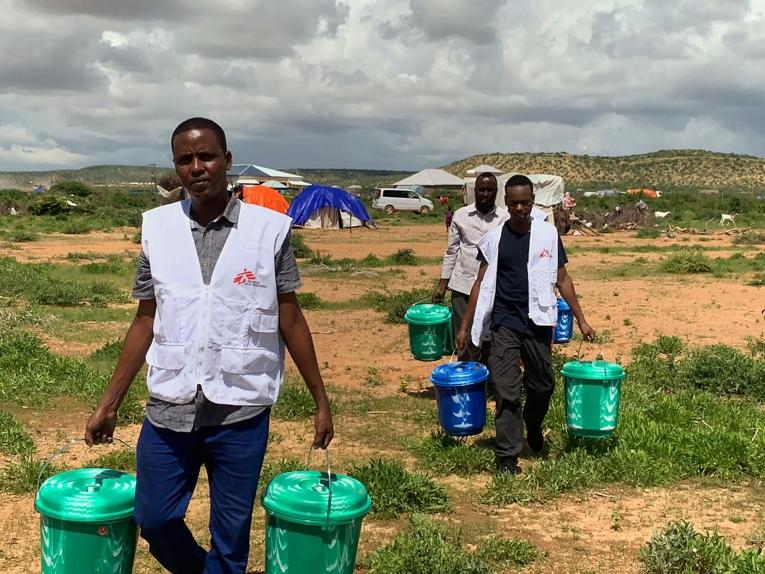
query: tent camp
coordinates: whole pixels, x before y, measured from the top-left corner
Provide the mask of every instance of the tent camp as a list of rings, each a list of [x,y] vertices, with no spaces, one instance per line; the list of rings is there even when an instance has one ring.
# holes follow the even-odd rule
[[[294,199],[287,213],[293,220],[293,225],[309,228],[337,229],[364,226],[371,220],[366,209],[360,200],[343,189],[317,185],[312,185],[307,188]]]
[[[399,181],[393,184],[394,187],[403,186],[411,186],[436,187],[463,187],[463,180],[441,169],[426,169]]]
[[[277,191],[270,187],[262,185],[243,185],[242,198],[244,202],[251,204],[258,205],[271,209],[280,213],[286,214],[289,208],[289,202]]]

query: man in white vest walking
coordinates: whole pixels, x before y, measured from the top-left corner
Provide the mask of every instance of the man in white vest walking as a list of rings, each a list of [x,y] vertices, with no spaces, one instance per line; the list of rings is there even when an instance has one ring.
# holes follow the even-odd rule
[[[554,289],[556,284],[562,296],[570,306],[585,340],[592,340],[596,334],[585,319],[577,298],[572,280],[565,268],[567,258],[555,227],[541,218],[532,217],[534,201],[533,184],[525,175],[515,175],[508,180],[505,187],[505,197],[510,219],[503,225],[487,233],[478,243],[480,267],[456,341],[458,348],[464,348],[470,338],[476,345],[484,335],[490,333],[491,343],[488,365],[495,388],[496,406],[496,436],[495,453],[498,472],[515,474],[519,471],[517,461],[523,447],[525,425],[527,442],[532,452],[539,453],[544,449],[543,421],[548,409],[554,386],[551,349],[553,330],[557,320],[557,302]],[[523,388],[526,393],[525,406],[520,402]]]
[[[206,118],[191,118],[178,125],[171,138],[173,160],[187,199],[144,212],[141,253],[132,296],[139,299],[137,314],[127,333],[118,363],[100,402],[86,426],[85,437],[88,444],[112,442],[119,407],[144,361],[149,364],[147,413],[137,445],[137,480],[135,517],[154,557],[173,574],[244,574],[247,567],[252,509],[268,437],[270,408],[277,399],[284,374],[285,344],[316,402],[314,448],[327,448],[333,437],[333,423],[309,328],[294,295],[301,283],[290,241],[291,218],[258,206],[244,204],[227,193],[226,173],[233,163],[222,128]],[[207,470],[210,492],[210,550],[199,545],[183,520],[203,464]]]

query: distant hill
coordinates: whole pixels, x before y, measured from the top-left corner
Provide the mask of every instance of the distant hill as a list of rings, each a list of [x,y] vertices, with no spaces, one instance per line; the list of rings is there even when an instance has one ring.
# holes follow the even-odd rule
[[[30,171],[12,171],[0,172],[0,188],[16,188],[24,190],[40,184],[47,186],[57,182],[75,180],[93,185],[122,184],[128,184],[134,182],[149,184],[152,180],[152,168],[147,166],[105,165],[101,165],[72,170]],[[154,171],[157,179],[166,174],[174,171],[170,168],[156,167]]]
[[[619,157],[576,155],[565,153],[495,153],[472,156],[449,164],[444,169],[458,176],[464,176],[467,169],[483,164],[489,164],[506,172],[513,171],[523,173],[544,173],[562,176],[570,188],[610,188],[653,187],[659,189],[701,188],[758,190],[765,189],[765,159],[746,155],[726,154],[697,150],[664,150],[653,153]]]

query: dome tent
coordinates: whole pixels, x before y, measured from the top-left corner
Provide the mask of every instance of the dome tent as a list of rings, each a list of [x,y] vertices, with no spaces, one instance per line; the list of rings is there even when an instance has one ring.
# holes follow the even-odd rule
[[[362,226],[371,220],[366,209],[360,200],[341,188],[337,188],[317,185],[311,185],[298,195],[293,201],[287,213],[293,220],[293,225],[309,228],[325,228],[336,229]]]
[[[242,198],[244,202],[251,204],[259,205],[271,209],[280,213],[286,214],[289,207],[289,203],[276,189],[262,185],[244,185]]]

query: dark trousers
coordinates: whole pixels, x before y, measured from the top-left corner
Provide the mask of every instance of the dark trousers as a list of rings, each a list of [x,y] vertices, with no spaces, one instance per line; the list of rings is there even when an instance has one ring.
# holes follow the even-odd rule
[[[186,433],[156,427],[145,419],[137,445],[137,477],[135,518],[141,530],[141,535],[149,544],[150,552],[164,568],[174,574],[245,574],[248,560],[251,519],[256,491],[267,443],[270,411],[266,411],[256,417],[229,425],[209,427]],[[184,521],[187,508],[195,488],[202,464],[206,467],[210,491],[210,524],[211,548],[208,552],[197,543]]]
[[[524,422],[527,429],[541,429],[544,418],[547,413],[554,388],[554,378],[552,363],[551,345],[543,343],[531,337],[522,335],[508,328],[501,327],[493,331],[488,365],[495,388],[496,412],[496,440],[495,453],[498,458],[517,457],[522,450],[524,439]],[[526,395],[525,405],[522,406],[522,392],[525,388]],[[522,372],[520,367],[522,359],[524,367]]]
[[[469,299],[469,295],[457,291],[451,290],[451,296],[452,318],[453,333],[456,335],[460,328],[464,316],[466,312]],[[461,361],[476,361],[485,363],[488,357],[482,357],[481,349],[477,347],[469,340],[465,348],[459,353],[458,358]]]

